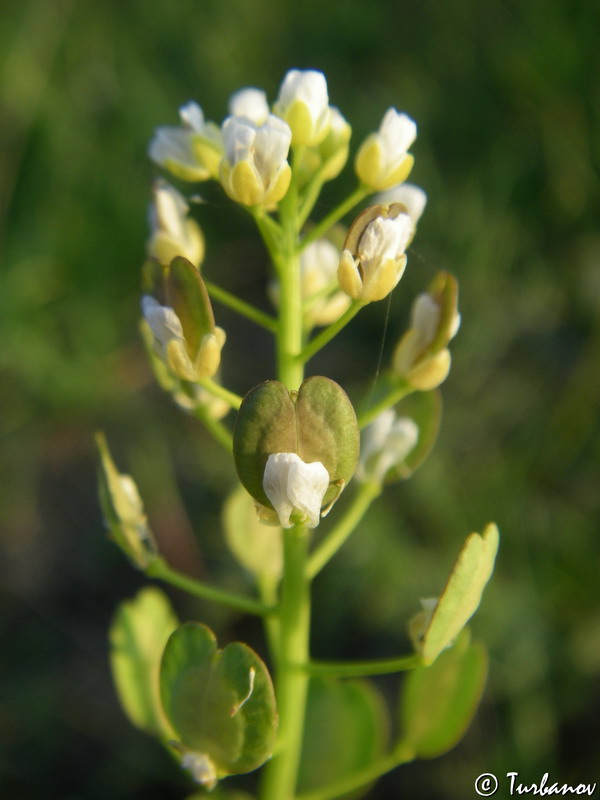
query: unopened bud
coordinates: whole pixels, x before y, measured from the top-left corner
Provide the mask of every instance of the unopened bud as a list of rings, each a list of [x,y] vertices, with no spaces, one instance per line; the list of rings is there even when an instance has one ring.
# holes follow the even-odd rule
[[[405,269],[407,258],[404,252],[412,232],[412,224],[409,217],[398,203],[389,207],[371,206],[361,213],[352,224],[348,233],[338,268],[338,278],[341,289],[354,299],[366,303],[385,298],[397,285]]]

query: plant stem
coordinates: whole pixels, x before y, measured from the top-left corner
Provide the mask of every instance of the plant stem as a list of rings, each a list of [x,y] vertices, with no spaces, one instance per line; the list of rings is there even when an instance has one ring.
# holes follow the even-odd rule
[[[309,654],[310,605],[309,583],[306,577],[305,563],[308,544],[308,531],[303,525],[284,530],[284,574],[282,584],[279,618],[279,640],[276,654],[277,672],[276,690],[280,722],[278,751],[266,768],[261,800],[294,800],[303,734],[306,698],[309,678],[308,674],[295,668],[295,664],[308,662]]]
[[[297,796],[297,800],[332,800],[350,793],[370,783],[396,767],[414,760],[414,752],[401,742],[388,754],[383,756],[364,769],[354,774],[335,781],[323,787],[303,793]]]
[[[359,489],[347,511],[337,524],[328,534],[310,556],[307,565],[307,574],[310,579],[314,578],[335,554],[355,529],[372,502],[381,493],[381,486],[373,482],[366,482],[361,484]]]
[[[304,364],[311,358],[340,332],[356,315],[360,311],[364,304],[355,300],[338,320],[330,325],[322,331],[307,344],[298,355],[298,359]]]
[[[358,422],[361,429],[371,422],[382,412],[398,403],[402,399],[410,394],[414,391],[413,387],[405,381],[401,381],[403,382],[395,389],[389,393],[374,405],[362,413],[358,414]]]
[[[234,409],[239,409],[243,398],[236,394],[228,390],[210,378],[201,378],[197,383],[212,394],[224,400]]]
[[[358,203],[371,193],[372,189],[360,184],[348,197],[321,220],[303,239],[299,248],[303,249],[309,244],[325,235],[329,230],[336,223]]]
[[[303,665],[298,665],[298,669],[303,669],[311,675],[331,676],[347,678],[389,674],[415,669],[423,664],[421,657],[417,654],[411,654],[406,656],[369,661],[345,662],[330,662],[312,661]]]
[[[205,280],[204,283],[211,297],[218,302],[233,310],[262,327],[272,332],[276,331],[277,324],[275,318],[263,312],[213,283]]]
[[[275,609],[253,599],[218,589],[196,579],[190,577],[170,567],[161,557],[156,557],[145,570],[147,576],[162,580],[195,596],[207,600],[218,603],[245,613],[249,613],[260,616],[265,616],[273,613]]]

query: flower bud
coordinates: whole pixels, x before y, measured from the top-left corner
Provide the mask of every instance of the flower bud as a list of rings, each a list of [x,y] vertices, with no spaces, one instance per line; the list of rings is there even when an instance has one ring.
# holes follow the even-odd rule
[[[330,107],[331,119],[329,130],[325,138],[319,144],[305,149],[297,167],[297,178],[299,187],[302,188],[308,184],[313,177],[318,176],[319,181],[323,182],[332,180],[338,176],[347,162],[349,151],[349,143],[351,136],[351,127],[336,107]]]
[[[178,256],[167,269],[154,262],[147,262],[144,271],[144,288],[147,293],[142,297],[142,309],[145,320],[153,334],[154,348],[157,354],[175,376],[184,380],[194,382],[202,378],[214,376],[219,367],[221,350],[225,341],[225,332],[215,325],[212,310],[206,289],[197,269],[186,259]]]
[[[258,125],[246,118],[234,116],[227,119],[223,125],[223,135],[225,147],[225,158],[221,161],[220,174],[221,182],[227,194],[234,200],[248,206],[261,205],[270,205],[278,202],[286,194],[291,178],[291,169],[286,159],[288,154],[291,140],[291,132],[287,124],[273,115],[269,115],[263,125]]]
[[[270,111],[265,92],[257,88],[249,87],[236,91],[230,98],[228,107],[230,115],[236,117],[243,117],[251,121],[258,126],[263,125],[269,116]]]
[[[320,509],[334,502],[352,476],[358,459],[359,437],[355,412],[347,396],[338,384],[324,377],[312,377],[303,382],[298,392],[291,392],[279,381],[268,381],[256,387],[247,394],[239,410],[234,433],[233,449],[236,468],[242,484],[260,505],[277,512],[281,524],[288,528],[294,510],[312,526],[317,524]]]
[[[204,238],[201,230],[196,221],[188,217],[189,206],[181,193],[165,181],[155,181],[153,189],[154,200],[149,212],[151,233],[147,246],[149,256],[156,258],[163,264],[169,264],[177,256],[183,256],[198,268],[201,264],[204,254]]]
[[[447,345],[457,332],[460,324],[460,316],[457,311],[458,284],[453,276],[447,273],[439,273],[430,287],[429,291],[418,296],[413,304],[410,329],[405,333],[397,346],[393,356],[392,368],[395,373],[403,377],[417,390],[426,391],[439,386],[446,378],[450,369],[451,357]]]
[[[141,499],[135,483],[131,477],[118,471],[112,459],[105,437],[97,433],[96,440],[99,458],[98,487],[100,500],[105,522],[111,537],[137,568],[145,569],[157,555],[157,546],[148,524]]]
[[[275,113],[284,120],[290,126],[292,133],[292,144],[297,145],[316,145],[324,139],[328,132],[331,120],[331,111],[329,107],[326,78],[321,72],[312,70],[290,70],[286,75],[281,85],[278,99],[274,107]]]
[[[382,486],[391,470],[402,476],[402,468],[407,457],[414,449],[419,439],[419,429],[415,422],[409,417],[398,417],[393,409],[388,409],[380,414],[365,430],[357,474],[357,478],[362,481],[373,481]]]
[[[369,135],[360,147],[356,157],[355,167],[359,179],[368,186],[376,190],[385,190],[406,180],[415,160],[408,150],[416,138],[417,130],[415,122],[405,114],[399,114],[394,108],[390,108],[384,116],[378,131]]]
[[[149,156],[154,162],[170,171],[175,177],[188,181],[202,181],[218,176],[218,167],[222,154],[222,146],[220,130],[213,122],[205,122],[202,110],[195,102],[190,102],[179,109],[181,126],[162,126],[158,128],[149,146]]]
[[[412,231],[412,224],[409,217],[398,203],[389,207],[371,206],[361,213],[352,224],[345,242],[338,269],[338,278],[341,289],[354,299],[366,303],[385,298],[398,283],[404,271],[407,259],[404,252]]]
[[[302,295],[307,309],[305,313],[305,320],[308,327],[327,325],[337,320],[346,310],[350,303],[349,297],[337,288],[336,276],[339,260],[339,253],[336,247],[326,239],[320,239],[308,245],[302,253],[300,262]]]

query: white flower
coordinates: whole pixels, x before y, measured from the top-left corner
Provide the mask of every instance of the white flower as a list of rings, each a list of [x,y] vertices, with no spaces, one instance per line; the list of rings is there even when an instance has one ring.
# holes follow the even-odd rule
[[[173,308],[161,305],[156,299],[149,295],[144,295],[141,300],[142,311],[145,320],[148,324],[153,334],[155,347],[161,359],[167,363],[169,362],[169,351],[175,347],[183,360],[187,359],[190,374],[193,374],[193,366],[186,349],[185,339],[181,322]]]
[[[265,92],[257,88],[249,87],[236,92],[230,97],[229,104],[229,112],[231,116],[244,117],[258,125],[262,125],[268,118],[270,111]]]
[[[366,429],[364,433],[358,472],[357,477],[361,480],[372,480],[382,485],[387,473],[394,467],[402,464],[417,444],[419,433],[418,425],[409,417],[398,417],[393,409],[389,409],[378,415],[375,419]]]
[[[149,156],[155,163],[167,169],[178,178],[188,181],[202,181],[215,176],[222,149],[219,129],[214,123],[206,122],[201,108],[196,102],[189,102],[179,109],[181,126],[162,126],[156,129],[155,135],[149,145]]]
[[[329,103],[326,79],[322,72],[312,70],[290,70],[285,76],[280,89],[278,99],[275,105],[275,112],[291,126],[294,144],[313,145],[317,144],[324,139],[328,132],[331,121],[331,111]]]
[[[225,120],[222,128],[225,151],[225,157],[221,164],[221,180],[225,190],[231,198],[246,205],[270,204],[278,202],[286,193],[291,177],[291,170],[287,160],[291,139],[291,131],[287,124],[274,115],[270,115],[262,125],[258,125],[246,118],[234,116]]]
[[[444,381],[448,374],[451,362],[451,356],[447,345],[456,334],[460,326],[461,317],[457,309],[458,286],[455,279],[447,274],[441,272],[428,292],[418,295],[412,306],[410,327],[403,336],[395,349],[393,357],[393,371],[408,380],[414,388],[425,391],[434,388]]]
[[[399,203],[404,206],[413,224],[413,233],[424,211],[427,201],[427,195],[421,188],[415,185],[407,183],[404,183],[377,194],[373,199],[373,202],[383,205],[389,205],[393,203]]]
[[[356,170],[359,178],[367,185],[379,190],[387,189],[404,181],[411,170],[414,160],[408,150],[416,138],[417,130],[416,124],[408,115],[399,113],[393,108],[389,108],[385,114],[378,131],[368,136],[357,153]]]
[[[289,518],[294,511],[299,512],[306,520],[310,528],[316,527],[319,522],[322,502],[330,481],[329,473],[321,462],[305,463],[296,453],[276,453],[269,456],[266,465],[263,480],[263,488],[267,497],[277,512],[282,527],[290,528],[293,524]]]
[[[169,264],[175,256],[182,256],[186,258],[196,266],[200,266],[204,253],[204,239],[200,228],[196,222],[187,216],[189,207],[183,195],[176,189],[165,181],[157,181],[153,187],[154,201],[150,208],[149,217],[151,229],[151,235],[147,247],[149,255],[157,258],[163,263]]]
[[[190,752],[186,752],[183,757],[181,764],[182,768],[189,771],[194,781],[210,790],[214,789],[217,783],[217,771],[216,766],[210,757],[205,754]]]
[[[304,301],[309,301],[306,314],[307,322],[314,325],[325,325],[330,324],[339,318],[349,306],[350,298],[339,290],[327,291],[336,285],[336,278],[339,261],[339,251],[332,243],[325,239],[320,239],[308,245],[302,253],[300,263],[302,287],[302,296]]]
[[[405,249],[410,239],[412,228],[412,223],[408,214],[400,213],[394,217],[377,216],[367,224],[359,239],[356,255],[346,248],[342,253],[338,270],[338,277],[342,290],[354,299],[369,302],[382,299],[388,295],[400,280],[406,265]]]

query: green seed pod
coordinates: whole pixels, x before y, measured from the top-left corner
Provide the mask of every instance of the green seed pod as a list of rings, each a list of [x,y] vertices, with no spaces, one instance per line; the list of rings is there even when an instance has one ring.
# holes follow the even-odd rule
[[[173,747],[182,754],[182,765],[190,770],[197,782],[212,788],[218,779],[227,775],[249,772],[262,765],[272,754],[278,722],[273,687],[268,671],[261,659],[247,646],[238,642],[231,643],[222,650],[218,649],[215,637],[211,630],[199,623],[185,623],[171,634],[164,651],[160,671],[160,695],[165,714],[178,738]]]
[[[268,381],[254,388],[246,395],[238,413],[234,435],[234,459],[241,482],[259,504],[273,508],[262,486],[268,457],[278,453],[294,453],[305,463],[320,462],[328,472],[330,485],[323,498],[323,507],[333,502],[354,473],[359,453],[359,435],[355,412],[344,390],[336,383],[328,378],[317,376],[305,380],[298,391],[290,393],[284,385],[277,381]]]

